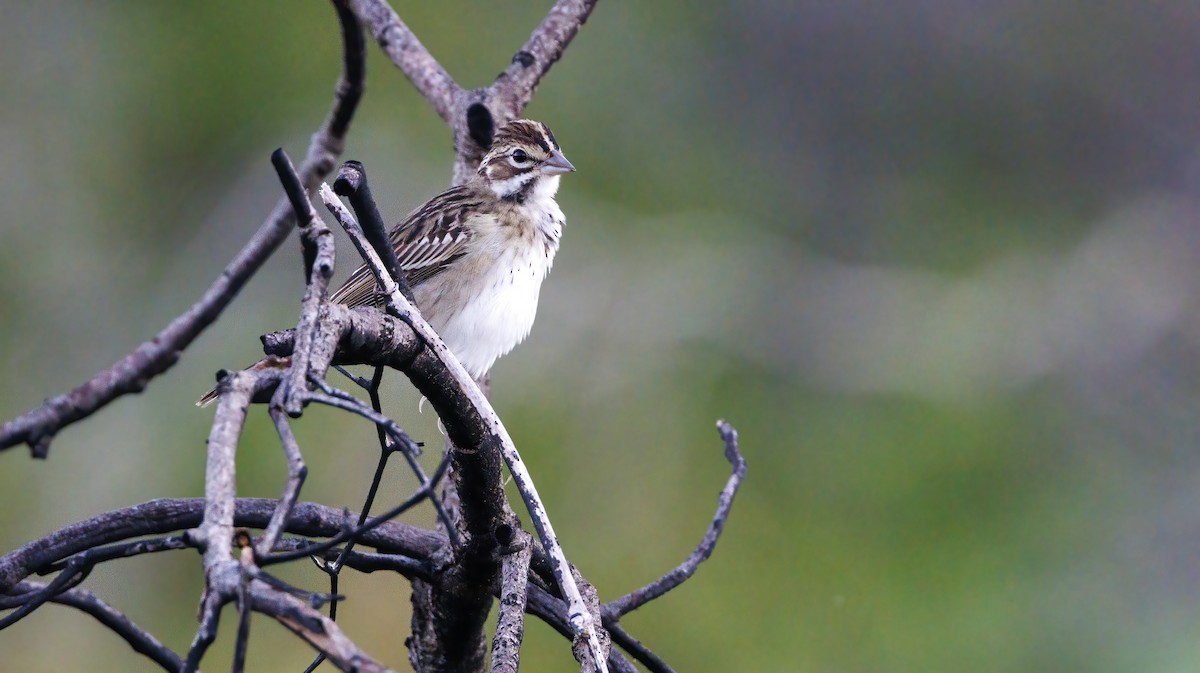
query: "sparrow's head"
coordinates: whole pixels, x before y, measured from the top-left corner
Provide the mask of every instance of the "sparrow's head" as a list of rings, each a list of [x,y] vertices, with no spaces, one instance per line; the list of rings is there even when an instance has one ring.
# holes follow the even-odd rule
[[[558,176],[576,169],[563,155],[550,129],[543,124],[532,120],[518,119],[501,126],[494,135],[492,146],[482,160],[478,172],[499,197],[507,199],[521,199],[539,185],[545,185],[553,190],[557,187]]]

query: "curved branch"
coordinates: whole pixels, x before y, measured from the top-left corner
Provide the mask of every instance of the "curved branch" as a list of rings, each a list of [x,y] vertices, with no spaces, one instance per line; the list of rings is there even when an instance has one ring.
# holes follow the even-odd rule
[[[272,617],[326,656],[331,662],[343,671],[354,671],[360,673],[392,673],[389,669],[365,653],[330,619],[294,597],[282,592],[273,590],[258,581],[249,586],[249,599],[254,610]]]
[[[187,499],[159,499],[107,513],[67,526],[0,557],[0,592],[8,592],[22,580],[64,558],[98,546],[146,535],[159,535],[192,528],[200,524],[205,504],[203,498]],[[364,532],[357,541],[361,545],[418,559],[427,558],[448,542],[442,534],[393,521]],[[353,521],[357,514],[340,509],[308,502],[296,503],[284,529],[288,533],[313,537],[331,537],[343,531],[348,521]],[[240,498],[235,502],[234,526],[262,529],[267,526],[278,502],[272,499]]]
[[[455,102],[462,90],[390,6],[382,0],[350,0],[347,4],[350,9],[369,30],[387,56],[405,75],[444,121],[452,122]]]
[[[614,642],[627,652],[636,660],[643,664],[650,673],[674,673],[673,669],[660,657],[638,640],[624,630],[621,624],[615,622],[605,625]]]
[[[4,424],[0,429],[0,451],[22,443],[28,444],[34,458],[46,458],[52,439],[61,429],[89,416],[118,397],[142,391],[149,381],[172,367],[183,350],[208,326],[213,323],[244,285],[287,237],[296,221],[288,199],[281,198],[260,228],[215,280],[196,303],[155,336],[88,381],[68,393],[50,398],[42,405]],[[352,39],[360,30],[352,14],[339,10],[345,41],[344,67],[332,108],[321,128],[314,134],[300,171],[306,189],[311,189],[330,172],[343,149],[345,133],[362,91],[364,70],[361,39]]]
[[[181,668],[183,661],[177,654],[168,648],[122,613],[112,607],[92,593],[84,589],[74,588],[58,594],[49,600],[52,602],[76,608],[90,615],[121,637],[137,652],[146,656],[164,669],[173,673]],[[17,585],[14,589],[23,593],[42,591],[48,586],[38,582],[26,581]]]
[[[685,561],[668,573],[654,582],[606,604],[603,610],[606,622],[614,622],[623,615],[661,596],[681,584],[693,575],[701,563],[709,558],[722,532],[731,509],[734,497],[746,472],[746,463],[739,450],[737,431],[722,419],[717,424],[721,436],[725,444],[725,455],[733,467],[733,471],[720,495],[717,511],[701,542]]]
[[[571,627],[567,617],[567,605],[559,598],[554,596],[538,585],[531,582],[528,586],[526,612],[537,617],[567,639],[573,639]],[[609,650],[608,664],[614,673],[637,673],[637,669],[619,652],[614,648]]]

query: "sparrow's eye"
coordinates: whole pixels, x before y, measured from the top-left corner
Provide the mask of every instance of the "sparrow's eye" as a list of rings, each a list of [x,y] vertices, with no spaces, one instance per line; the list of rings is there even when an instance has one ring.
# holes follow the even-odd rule
[[[516,149],[512,155],[512,159],[515,163],[520,164],[527,162],[529,158],[525,151],[520,149]]]

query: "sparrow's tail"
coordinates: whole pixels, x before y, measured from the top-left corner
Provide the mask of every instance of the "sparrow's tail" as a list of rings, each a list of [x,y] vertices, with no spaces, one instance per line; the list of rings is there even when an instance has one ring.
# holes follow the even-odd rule
[[[202,408],[208,406],[213,402],[218,399],[219,395],[216,388],[213,388],[196,401],[195,405]]]
[[[290,366],[290,357],[284,357],[269,355],[253,365],[244,369],[250,371],[258,371],[270,368],[286,368]],[[195,402],[196,406],[202,408],[208,406],[218,399],[220,395],[219,388],[216,387],[206,393]]]

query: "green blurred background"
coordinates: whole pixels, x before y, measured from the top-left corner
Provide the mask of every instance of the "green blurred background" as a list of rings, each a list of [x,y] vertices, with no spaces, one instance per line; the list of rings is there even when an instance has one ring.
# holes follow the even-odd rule
[[[579,171],[562,181],[568,230],[531,339],[494,369],[494,400],[531,467],[570,555],[609,600],[656,577],[688,554],[705,529],[728,471],[713,422],[723,416],[739,428],[750,471],[718,550],[690,583],[626,619],[627,627],[680,671],[1190,671],[1200,669],[1200,468],[1197,371],[1200,351],[1200,145],[1200,10],[1193,2],[866,1],[602,2],[526,113],[549,124]],[[280,144],[298,158],[325,113],[340,65],[337,23],[327,2],[4,2],[0,33],[0,364],[0,417],[12,417],[104,368],[188,307],[257,226],[279,194],[267,155]],[[191,406],[217,370],[254,361],[260,333],[293,323],[302,283],[297,244],[289,243],[164,379],[60,434],[46,463],[14,450],[0,455],[0,549],[7,550],[80,518],[160,496],[201,496],[208,411]],[[367,90],[344,156],[363,160],[391,220],[448,185],[452,142],[446,127],[371,44]],[[395,2],[396,9],[461,84],[477,87],[499,73],[551,2]],[[182,552],[107,564],[86,584],[181,652],[191,639],[202,580],[197,555]],[[154,670],[115,636],[72,609],[49,605],[0,635],[0,671]],[[315,409],[296,427],[311,470],[304,498],[357,509],[376,459],[372,429]],[[341,621],[363,647],[390,665],[407,671],[408,585],[395,577],[348,575]],[[283,457],[262,415],[250,420],[238,468],[241,494],[276,497],[284,477]],[[276,624],[254,620],[250,669],[299,672],[312,653]],[[537,623],[527,629],[526,670],[571,670],[566,641]],[[397,375],[388,391],[390,410],[420,439],[440,443],[432,417]],[[204,670],[228,667],[233,628],[225,629]],[[399,468],[389,478],[384,504],[402,499],[414,486]],[[299,564],[287,579],[318,589],[322,577]],[[342,276],[355,264],[342,246]]]

